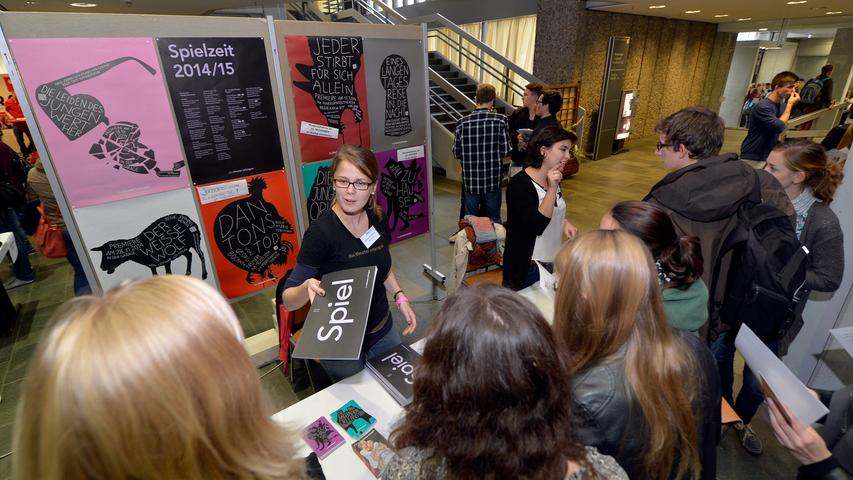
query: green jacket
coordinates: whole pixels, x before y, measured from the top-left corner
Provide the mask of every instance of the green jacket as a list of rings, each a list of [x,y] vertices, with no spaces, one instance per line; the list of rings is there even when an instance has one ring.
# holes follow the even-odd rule
[[[668,322],[673,328],[698,334],[698,329],[705,324],[708,318],[708,290],[704,282],[700,279],[692,284],[685,290],[674,288],[663,288],[663,305]]]

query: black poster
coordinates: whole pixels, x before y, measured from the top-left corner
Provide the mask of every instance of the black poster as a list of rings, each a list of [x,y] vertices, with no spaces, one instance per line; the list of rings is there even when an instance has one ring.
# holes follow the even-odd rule
[[[271,85],[263,38],[157,38],[158,47],[193,182],[197,185],[263,173],[283,169],[283,162]]]

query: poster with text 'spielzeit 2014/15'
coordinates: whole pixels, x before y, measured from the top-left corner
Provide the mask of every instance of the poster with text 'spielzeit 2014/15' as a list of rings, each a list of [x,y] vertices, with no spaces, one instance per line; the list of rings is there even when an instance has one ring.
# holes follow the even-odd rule
[[[190,187],[151,195],[82,208],[73,210],[86,248],[85,254],[90,257],[100,284],[105,291],[128,279],[143,278],[171,273],[189,275],[206,280],[211,286],[216,286],[205,239]]]
[[[397,149],[376,153],[380,172],[376,196],[387,217],[393,243],[427,232],[429,228],[429,191],[427,173],[426,150],[424,144],[401,149]]]
[[[188,187],[189,180],[180,144],[172,118],[153,39],[149,38],[34,38],[9,41],[33,111],[67,199],[72,207],[78,208]]]
[[[302,162],[307,163],[330,159],[344,143],[370,148],[370,122],[368,113],[364,61],[364,43],[361,37],[339,36],[285,36],[285,42],[291,77],[296,126]]]
[[[193,182],[199,185],[279,170],[284,166],[264,40],[260,38],[156,38]]]
[[[238,297],[275,285],[287,271],[295,266],[298,247],[298,236],[290,190],[286,174],[283,170],[196,187],[205,230],[211,246],[212,256],[221,290],[228,299]]]

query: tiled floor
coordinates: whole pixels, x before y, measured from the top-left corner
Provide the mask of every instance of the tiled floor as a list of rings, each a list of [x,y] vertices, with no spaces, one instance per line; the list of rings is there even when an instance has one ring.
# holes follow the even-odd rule
[[[0,480],[11,478],[11,459],[13,423],[27,365],[41,334],[57,307],[72,295],[72,272],[65,260],[50,260],[34,254],[31,258],[36,272],[37,282],[8,292],[13,302],[21,304],[20,317],[12,337],[0,338],[0,449]],[[579,174],[563,183],[563,193],[567,195],[569,216],[582,232],[596,227],[602,214],[616,201],[642,198],[652,184],[665,173],[654,153],[655,138],[646,138],[629,143],[630,151],[598,162],[583,162]],[[765,454],[759,457],[752,457],[740,448],[733,432],[725,436],[719,448],[718,479],[774,479],[795,478],[797,463],[773,438],[766,415],[766,409],[762,408],[753,425],[765,443]],[[434,289],[423,272],[423,264],[431,264],[430,236],[424,235],[393,246],[394,269],[418,316],[418,330],[406,340],[412,342],[422,338],[446,293],[441,289]],[[455,220],[459,206],[459,184],[437,178],[434,189],[436,267],[443,273],[449,276],[451,249],[446,239],[455,232]],[[234,305],[247,336],[272,328],[273,310],[270,293],[244,300]],[[275,410],[284,408],[309,395],[311,391],[294,392],[281,370],[271,365],[259,369],[263,385]],[[723,151],[736,151],[740,140],[735,134],[729,134]],[[10,276],[9,263],[6,259],[0,266],[0,280]]]

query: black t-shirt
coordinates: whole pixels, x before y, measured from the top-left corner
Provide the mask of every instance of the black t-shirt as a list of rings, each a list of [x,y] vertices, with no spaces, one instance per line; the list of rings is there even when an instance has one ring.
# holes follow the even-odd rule
[[[378,219],[371,211],[367,212],[370,227],[374,227],[381,236],[368,249],[359,238],[352,235],[331,209],[326,211],[309,226],[303,238],[297,259],[297,263],[318,269],[316,278],[321,279],[326,273],[367,266],[376,266],[378,270],[377,280],[374,287],[363,350],[367,350],[386,333],[392,324],[390,318],[382,329],[374,333],[370,333],[389,313],[389,306],[385,290],[384,282],[391,270],[391,258],[389,248],[391,237],[386,218]]]
[[[541,130],[548,126],[555,126],[561,128],[563,128],[560,122],[555,115],[551,115],[543,118],[537,117],[535,124],[533,134],[534,136]]]
[[[530,120],[529,115],[529,110],[526,106],[515,110],[508,118],[509,125],[510,139],[512,147],[511,154],[512,161],[514,166],[523,166],[527,155],[527,150],[519,151],[518,146],[518,138],[519,129],[528,128],[533,130],[536,119]]]

